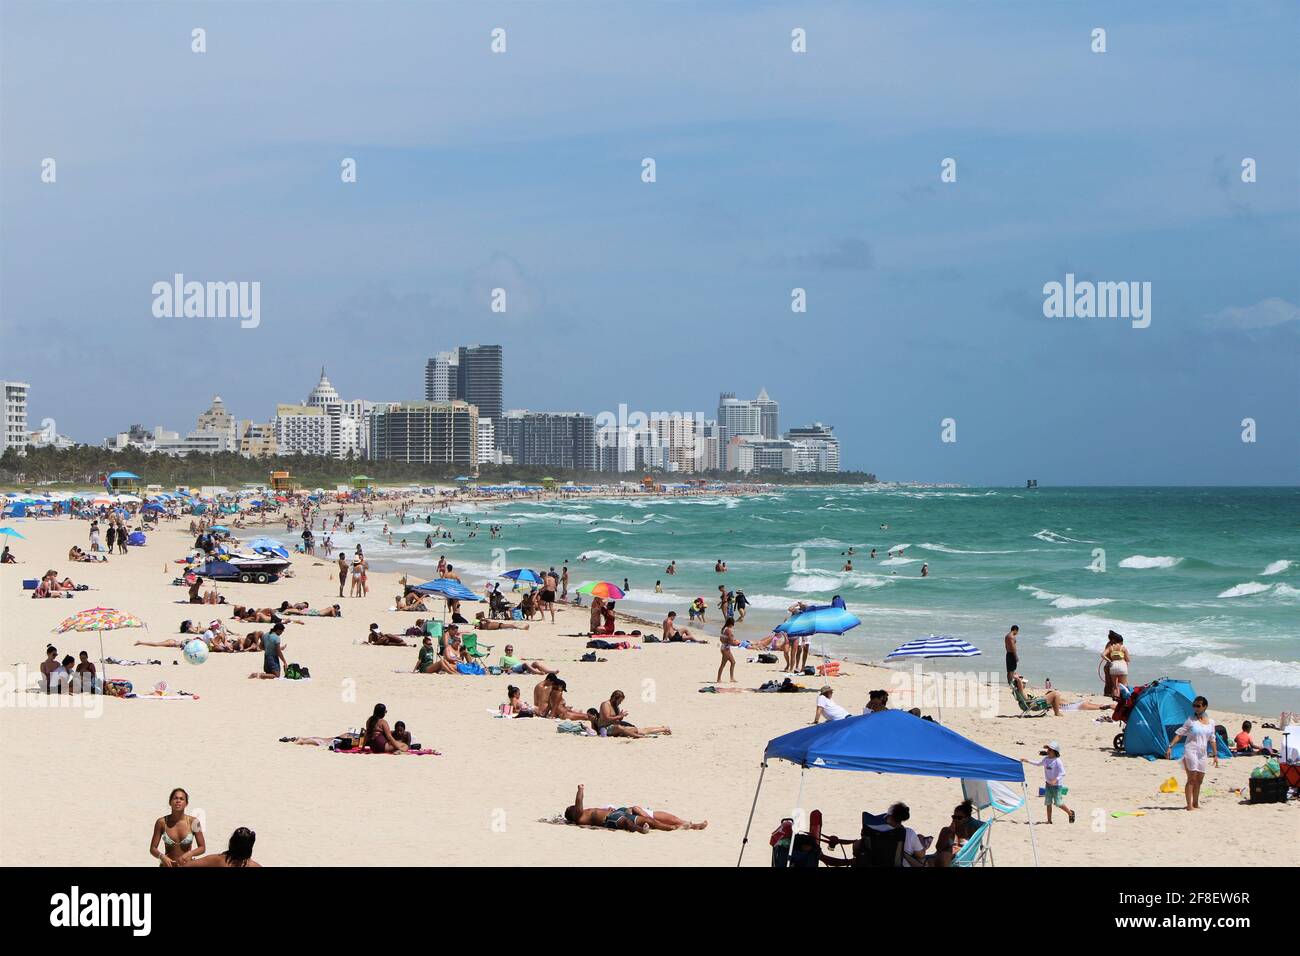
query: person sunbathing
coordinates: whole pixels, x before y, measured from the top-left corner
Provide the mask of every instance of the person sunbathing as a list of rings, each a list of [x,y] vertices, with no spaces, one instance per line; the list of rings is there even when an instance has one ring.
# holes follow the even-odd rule
[[[564,810],[565,823],[572,825],[601,827],[645,833],[655,830],[701,830],[707,827],[708,821],[690,822],[666,811],[654,811],[638,806],[615,807],[611,805],[589,808],[584,807],[585,787],[579,784],[574,803]]]
[[[283,601],[278,609],[279,613],[286,614],[305,613],[310,606],[308,602],[298,602],[292,603],[287,601]]]
[[[342,616],[340,605],[336,604],[322,609],[312,609],[304,603],[300,606],[291,606],[287,608],[282,605],[279,613],[289,616],[305,616],[338,618]]]
[[[414,647],[415,645],[404,640],[401,636],[393,634],[380,633],[378,623],[372,623],[365,643],[378,646],[393,646]]]
[[[1116,706],[1112,703],[1099,704],[1084,700],[1071,702],[1060,692],[1056,690],[1049,690],[1040,696],[1049,704],[1054,716],[1060,716],[1062,712],[1085,711],[1102,711],[1111,710]],[[1016,685],[1020,689],[1026,700],[1032,700],[1035,695],[1030,690],[1023,676],[1016,674],[1015,679]]]
[[[412,591],[404,595],[397,596],[396,601],[396,610],[403,611],[411,611],[426,612],[428,609],[421,596],[417,593]]]
[[[979,821],[974,818],[973,805],[970,800],[965,800],[954,809],[950,824],[941,829],[935,843],[935,853],[925,858],[928,867],[951,867],[952,860],[965,842],[971,838],[980,825]]]
[[[503,707],[503,713],[526,717],[534,717],[534,709],[522,701],[520,688],[513,685],[507,685],[507,702]]]
[[[526,661],[514,657],[514,645],[507,645],[499,664],[504,672],[518,674],[533,674],[542,675],[556,673],[556,670],[547,667],[538,660]]]
[[[46,572],[43,581],[50,592],[75,590],[76,586],[70,578],[65,577],[60,581],[55,571],[51,569]]]
[[[687,628],[678,628],[675,623],[676,611],[670,611],[662,623],[662,641],[668,642],[708,643],[704,640],[695,638]]]
[[[236,605],[234,609],[233,618],[246,623],[273,623],[275,618],[275,612],[269,608],[258,609]]]
[[[72,561],[92,563],[105,561],[109,560],[104,556],[88,554],[79,547],[74,545],[69,551],[68,556],[68,560]]]
[[[589,709],[587,713],[592,725],[602,736],[617,737],[628,737],[636,739],[659,734],[671,735],[671,729],[665,726],[657,727],[638,728],[626,719],[629,715],[622,707],[625,696],[621,690],[615,690],[609,699],[601,704],[599,709]]]
[[[550,673],[534,689],[534,707],[536,715],[540,717],[581,721],[587,721],[591,719],[587,712],[577,710],[569,706],[563,697],[567,687],[566,682],[555,673]]]
[[[530,626],[528,623],[519,623],[511,621],[499,620],[492,620],[488,618],[485,612],[481,611],[476,613],[474,627],[479,630],[489,630],[512,629],[528,630]]]

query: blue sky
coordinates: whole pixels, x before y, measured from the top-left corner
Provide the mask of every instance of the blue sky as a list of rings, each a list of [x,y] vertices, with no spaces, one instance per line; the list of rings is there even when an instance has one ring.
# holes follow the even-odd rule
[[[781,403],[783,426],[819,419],[836,426],[848,465],[891,478],[975,483],[1290,484],[1300,479],[1300,237],[1298,8],[1294,3],[1210,4],[642,4],[3,3],[0,161],[0,376],[32,383],[32,415],[93,443],[133,422],[186,430],[216,392],[238,416],[268,421],[278,401],[301,401],[324,364],[344,398],[419,398],[426,356],[471,341],[505,345],[508,407],[715,411],[718,391],[768,392]],[[153,318],[151,286],[178,271],[192,279],[261,281],[262,325],[245,331],[233,321]],[[1043,318],[1041,286],[1069,272],[1094,281],[1151,281],[1153,323]],[[493,286],[509,290],[505,316],[488,311]],[[808,54],[790,53],[791,28],[808,30]],[[790,289],[807,289],[808,314],[790,313]],[[340,183],[341,158],[358,160],[358,183]],[[190,29],[207,29],[208,53],[190,53]],[[942,158],[957,158],[957,183],[939,183]],[[489,31],[506,28],[508,52],[491,54]],[[58,183],[40,183],[42,158],[57,159]],[[1240,182],[1241,158],[1258,161],[1258,182]],[[641,159],[656,158],[658,182],[641,183]],[[957,443],[940,442],[940,421],[957,419]],[[1090,51],[1092,28],[1107,29],[1107,53]],[[1244,417],[1258,421],[1258,442],[1240,442]]]

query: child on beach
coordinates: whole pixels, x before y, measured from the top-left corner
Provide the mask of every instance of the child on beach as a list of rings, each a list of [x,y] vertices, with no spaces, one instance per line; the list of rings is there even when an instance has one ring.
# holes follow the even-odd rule
[[[1046,808],[1046,822],[1051,825],[1053,806],[1058,806],[1067,813],[1070,824],[1075,822],[1075,812],[1063,803],[1063,799],[1069,792],[1064,783],[1065,769],[1061,760],[1060,744],[1056,741],[1050,741],[1045,748],[1041,760],[1033,761],[1021,757],[1021,762],[1028,765],[1043,766],[1045,774],[1045,788],[1044,797]]]

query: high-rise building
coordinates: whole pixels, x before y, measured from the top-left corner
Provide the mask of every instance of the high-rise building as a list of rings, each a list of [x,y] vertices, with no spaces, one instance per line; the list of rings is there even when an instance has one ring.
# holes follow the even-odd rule
[[[760,416],[760,434],[766,439],[776,439],[780,438],[778,421],[779,415],[779,408],[778,403],[770,399],[765,388],[761,388],[759,393],[754,403],[758,408]]]
[[[478,418],[477,423],[477,464],[502,464],[501,455],[496,448],[495,429],[494,421],[489,418]]]
[[[472,345],[459,347],[457,355],[455,398],[466,402],[477,407],[479,417],[496,420],[501,417],[503,410],[503,350],[501,345]]]
[[[411,463],[452,464],[474,467],[478,462],[477,440],[478,434],[478,416],[476,407],[461,401],[445,402],[410,401],[378,406],[371,413],[369,442],[370,458],[380,460],[393,460]]]
[[[28,441],[28,404],[29,384],[13,381],[0,381],[4,394],[4,416],[3,447],[0,447],[0,454],[12,447],[22,451]]]
[[[302,454],[318,456],[327,456],[331,454],[330,418],[325,408],[305,405],[279,404],[274,421],[276,446],[280,455]]]
[[[533,465],[576,470],[596,470],[598,462],[595,420],[592,416],[576,412],[533,412],[525,410],[511,410],[494,422],[498,450],[511,456],[513,463],[519,465]]]
[[[275,423],[249,423],[245,430],[240,442],[240,452],[243,456],[256,458],[273,456],[277,454],[278,448],[275,435]]]
[[[840,471],[840,444],[838,438],[833,435],[833,426],[827,426],[820,422],[815,422],[810,425],[793,427],[784,436],[796,445],[796,458],[793,471],[836,472]]]
[[[442,402],[453,401],[457,396],[458,372],[458,354],[453,352],[441,352],[427,360],[425,371],[425,383],[424,396],[426,401]]]
[[[757,402],[736,398],[735,393],[721,393],[719,401],[717,421],[726,440],[742,436],[762,436],[763,410]]]

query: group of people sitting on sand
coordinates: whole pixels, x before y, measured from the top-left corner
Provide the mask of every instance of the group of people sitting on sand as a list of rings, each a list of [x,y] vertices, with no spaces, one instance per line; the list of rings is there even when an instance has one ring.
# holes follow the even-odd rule
[[[60,660],[56,647],[47,644],[46,657],[40,667],[42,689],[47,693],[94,693],[96,689],[96,667],[90,660],[86,651],[81,651],[79,661],[67,654]]]
[[[404,721],[397,721],[390,726],[386,718],[388,708],[382,703],[378,703],[368,718],[358,740],[355,730],[328,737],[317,736],[281,737],[281,742],[292,743],[301,746],[314,746],[352,749],[362,747],[368,748],[372,752],[398,754],[420,749],[420,745],[415,743]]]
[[[86,590],[85,586],[78,586],[68,577],[60,578],[55,570],[49,569],[43,576],[32,594],[32,598],[58,598],[71,597],[71,592],[78,590]]]
[[[673,732],[666,726],[639,727],[630,722],[628,712],[622,707],[626,697],[621,690],[616,690],[599,706],[582,711],[572,707],[564,700],[568,684],[554,671],[550,671],[534,688],[531,706],[524,701],[519,687],[512,685],[507,686],[508,701],[502,707],[502,713],[508,716],[546,718],[586,723],[601,737],[626,737],[636,739],[654,735],[669,735]]]
[[[78,546],[74,545],[69,549],[68,556],[69,561],[88,563],[97,563],[106,562],[110,559],[106,555],[87,553]]]
[[[948,823],[940,829],[938,837],[921,836],[905,824],[910,818],[910,810],[905,803],[894,803],[884,815],[863,814],[863,823],[859,838],[849,839],[813,832],[795,834],[791,839],[789,861],[790,867],[852,866],[949,867],[960,850],[979,828],[981,822],[975,817],[972,801],[966,800],[956,806]],[[849,854],[838,856],[823,852],[821,846],[824,842],[828,848],[849,847]]]

